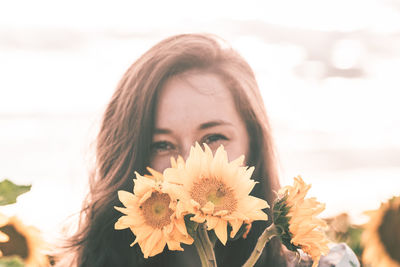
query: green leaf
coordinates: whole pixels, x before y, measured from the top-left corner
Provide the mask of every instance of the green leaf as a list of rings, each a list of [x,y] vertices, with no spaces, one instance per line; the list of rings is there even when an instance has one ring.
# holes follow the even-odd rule
[[[31,190],[31,185],[17,185],[7,179],[6,179],[1,182],[0,183],[0,205],[5,205],[12,204],[16,203],[16,198],[20,195],[27,192]]]
[[[347,238],[343,241],[341,242],[345,242],[354,252],[357,256],[361,257],[363,250],[363,248],[361,244],[361,239],[362,233],[364,229],[362,227],[358,226],[351,226],[347,231]]]
[[[0,258],[0,267],[25,267],[25,265],[21,259],[17,256],[13,256],[9,257],[4,257]]]

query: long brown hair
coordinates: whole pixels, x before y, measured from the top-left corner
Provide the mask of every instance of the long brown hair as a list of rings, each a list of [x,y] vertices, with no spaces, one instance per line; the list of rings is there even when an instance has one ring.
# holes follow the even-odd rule
[[[96,163],[94,172],[90,179],[90,191],[81,213],[81,224],[78,231],[70,240],[70,247],[74,250],[76,265],[80,267],[133,266],[163,266],[174,265],[172,258],[178,253],[167,251],[145,261],[137,245],[131,248],[129,245],[134,239],[129,230],[118,231],[114,230],[114,224],[121,215],[113,207],[119,204],[116,191],[121,190],[131,191],[133,187],[132,177],[135,170],[142,174],[149,163],[156,104],[160,89],[169,77],[193,69],[199,69],[219,74],[232,93],[236,107],[246,125],[250,139],[250,155],[247,164],[257,167],[252,178],[259,182],[251,194],[265,199],[272,204],[275,192],[279,187],[273,145],[266,113],[253,71],[243,58],[216,36],[205,34],[184,34],[167,38],[154,46],[137,60],[127,71],[122,78],[104,114],[96,146]],[[256,223],[253,226],[247,238],[238,240],[226,246],[217,245],[216,250],[219,266],[238,266],[244,263],[255,244],[257,238],[268,223]],[[267,247],[261,261],[263,266],[282,266],[283,260],[279,255],[281,251],[280,243],[272,242]]]

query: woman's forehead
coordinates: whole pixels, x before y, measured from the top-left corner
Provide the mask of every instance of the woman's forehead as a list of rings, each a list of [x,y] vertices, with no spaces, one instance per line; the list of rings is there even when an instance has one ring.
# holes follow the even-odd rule
[[[234,123],[238,120],[238,116],[231,93],[220,78],[217,75],[209,73],[201,73],[197,72],[195,73],[185,74],[172,77],[165,84],[161,91],[156,110],[156,127],[162,128],[170,125],[186,123],[187,124],[200,124],[212,121],[224,120],[230,123]]]
[[[197,91],[198,94],[210,95],[214,97],[223,97],[227,94],[229,94],[229,90],[227,88],[222,78],[218,75],[209,71],[197,70],[195,69],[173,76],[168,79],[164,85],[161,90],[161,94],[172,93],[172,89],[177,94],[181,94],[186,92],[191,93],[192,90]],[[176,88],[183,90],[177,92]]]

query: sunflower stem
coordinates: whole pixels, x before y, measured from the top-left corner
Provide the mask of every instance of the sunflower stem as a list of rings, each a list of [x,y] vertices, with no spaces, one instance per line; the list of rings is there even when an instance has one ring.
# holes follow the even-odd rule
[[[209,232],[209,239],[211,243],[213,248],[215,248],[216,240],[217,242],[217,237],[214,231],[213,232]]]
[[[265,229],[258,239],[256,245],[249,258],[242,267],[251,267],[255,265],[261,254],[264,249],[265,245],[274,237],[278,235],[274,224],[272,224],[267,228]]]
[[[204,267],[209,267],[206,255],[203,248],[202,243],[199,237],[198,237],[194,239],[194,244],[196,248],[198,254],[201,261],[201,266]]]
[[[200,224],[198,228],[199,237],[204,249],[207,259],[209,266],[213,267],[217,267],[217,264],[214,251],[214,247],[210,240],[206,229],[206,225],[203,223],[204,224]]]

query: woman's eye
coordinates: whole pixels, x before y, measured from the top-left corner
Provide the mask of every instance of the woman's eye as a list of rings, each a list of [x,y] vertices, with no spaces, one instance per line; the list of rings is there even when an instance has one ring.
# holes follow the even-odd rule
[[[171,143],[167,141],[157,141],[159,142],[154,142],[151,146],[151,151],[154,153],[160,153],[168,151],[175,150],[175,146]]]
[[[223,135],[219,134],[210,134],[212,135],[207,135],[207,136],[203,138],[202,143],[205,143],[209,145],[219,141],[224,141],[229,139]]]

